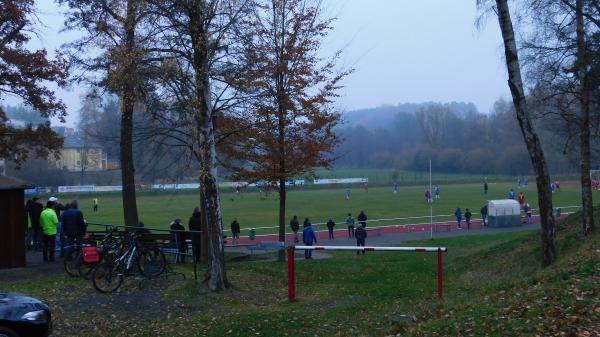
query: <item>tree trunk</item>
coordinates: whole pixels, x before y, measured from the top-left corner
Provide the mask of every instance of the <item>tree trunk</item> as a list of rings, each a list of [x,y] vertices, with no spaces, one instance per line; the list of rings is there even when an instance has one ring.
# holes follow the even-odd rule
[[[217,181],[217,169],[215,131],[214,121],[212,115],[209,70],[208,35],[204,19],[209,14],[205,12],[208,7],[204,1],[199,1],[188,8],[190,33],[193,50],[193,62],[195,75],[196,97],[194,116],[196,128],[196,138],[198,143],[200,156],[200,172],[201,196],[203,200],[204,214],[206,221],[206,232],[202,233],[207,243],[208,257],[208,266],[205,279],[211,292],[230,287],[225,268],[222,219]]]
[[[590,108],[589,99],[590,95],[589,88],[587,81],[587,62],[584,25],[583,0],[576,0],[576,24],[577,46],[577,68],[579,83],[580,121],[580,146],[582,201],[582,227],[584,235],[588,235],[594,228],[592,191],[590,172],[591,167],[590,120]]]
[[[499,23],[503,38],[506,62],[509,77],[508,84],[510,89],[517,118],[535,171],[537,176],[536,180],[538,191],[538,197],[541,221],[542,261],[543,266],[551,265],[557,258],[557,250],[555,240],[555,219],[553,214],[552,195],[550,189],[550,177],[540,141],[534,129],[528,109],[522,81],[515,37],[507,0],[496,0]]]
[[[200,189],[200,202],[201,220],[201,224],[200,228],[201,232],[200,241],[200,263],[204,264],[208,264],[208,238],[206,234],[207,232],[207,221],[206,214],[205,200],[202,189]],[[199,181],[203,181],[200,179],[203,177],[199,177]]]
[[[135,73],[135,62],[134,58],[135,40],[135,26],[136,0],[129,0],[127,3],[127,16],[124,24],[125,32],[125,53],[122,55],[124,64],[123,67],[121,94],[121,127],[120,150],[121,171],[122,185],[122,197],[125,225],[137,226],[138,222],[138,217],[135,186],[135,173],[133,157],[133,115],[135,100],[135,84],[131,75]]]
[[[285,180],[280,178],[279,183],[279,238],[278,238],[280,242],[285,242],[285,230],[286,192]],[[279,250],[278,255],[278,262],[284,262],[286,257],[285,256],[285,250]]]

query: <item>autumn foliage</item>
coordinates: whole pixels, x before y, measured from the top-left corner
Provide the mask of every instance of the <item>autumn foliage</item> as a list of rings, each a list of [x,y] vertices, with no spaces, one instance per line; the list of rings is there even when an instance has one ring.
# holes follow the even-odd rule
[[[62,85],[66,84],[68,64],[59,53],[55,60],[48,60],[46,50],[42,49],[33,51],[27,50],[27,45],[34,31],[35,9],[33,0],[5,0],[0,3],[0,99],[7,96],[15,96],[21,99],[23,103],[36,109],[43,117],[57,117],[62,121],[66,115],[65,106],[47,86],[48,82],[53,82]],[[32,150],[39,156],[46,157],[51,153],[58,155],[58,151],[62,146],[62,139],[50,129],[49,124],[35,126],[29,125],[23,128],[17,128],[9,125],[5,112],[0,107],[0,157],[14,161],[18,165],[22,164],[28,157],[28,153]]]

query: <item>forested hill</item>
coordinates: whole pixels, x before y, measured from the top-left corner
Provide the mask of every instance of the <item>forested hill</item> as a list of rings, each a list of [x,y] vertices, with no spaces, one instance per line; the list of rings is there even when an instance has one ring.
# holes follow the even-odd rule
[[[334,166],[349,168],[390,168],[422,171],[429,169],[429,160],[432,159],[433,169],[438,172],[521,175],[532,174],[531,163],[511,103],[504,100],[498,100],[489,114],[480,114],[472,103],[443,103],[402,104],[354,111],[344,114],[345,122],[335,131],[344,140],[336,149],[334,155],[338,158]],[[539,119],[536,122],[551,172],[556,173],[573,173],[577,151],[568,151],[569,159],[563,154],[564,140],[552,130],[551,121]]]
[[[395,121],[398,115],[403,113],[414,114],[421,109],[425,109],[433,105],[440,105],[457,116],[463,118],[469,115],[477,115],[479,113],[476,107],[473,103],[461,102],[440,103],[429,102],[425,103],[402,103],[395,105],[384,105],[373,108],[361,109],[349,111],[343,114],[343,127],[361,125],[370,129],[379,128],[390,128]]]

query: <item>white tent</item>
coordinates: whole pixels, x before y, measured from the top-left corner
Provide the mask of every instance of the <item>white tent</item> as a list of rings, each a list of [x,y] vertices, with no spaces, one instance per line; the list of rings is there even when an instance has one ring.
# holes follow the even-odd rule
[[[520,217],[520,207],[519,203],[515,200],[511,199],[505,199],[501,200],[492,200],[488,201],[488,205],[489,227],[503,227],[518,226],[521,224]]]

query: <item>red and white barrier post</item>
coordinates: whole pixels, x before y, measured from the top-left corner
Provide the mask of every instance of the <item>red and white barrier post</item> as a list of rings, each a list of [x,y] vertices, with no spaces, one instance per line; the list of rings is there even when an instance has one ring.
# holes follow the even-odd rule
[[[438,298],[442,299],[443,291],[443,280],[442,253],[447,252],[447,247],[372,247],[350,246],[288,246],[288,300],[291,302],[295,300],[296,294],[295,265],[294,254],[295,250],[335,250],[358,251],[393,251],[416,252],[437,252],[437,272]]]

